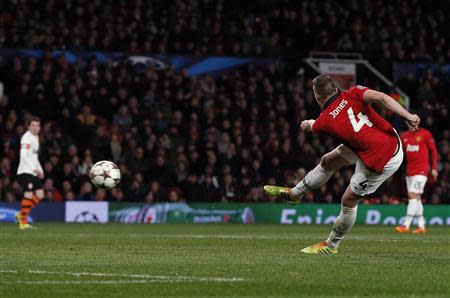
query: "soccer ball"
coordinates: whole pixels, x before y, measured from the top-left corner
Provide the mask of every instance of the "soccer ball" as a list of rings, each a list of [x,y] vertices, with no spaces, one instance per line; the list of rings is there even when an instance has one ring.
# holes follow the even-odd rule
[[[99,161],[93,165],[91,169],[89,174],[91,180],[93,184],[100,188],[109,189],[115,187],[119,182],[121,178],[121,174],[119,169],[116,164],[110,161]]]

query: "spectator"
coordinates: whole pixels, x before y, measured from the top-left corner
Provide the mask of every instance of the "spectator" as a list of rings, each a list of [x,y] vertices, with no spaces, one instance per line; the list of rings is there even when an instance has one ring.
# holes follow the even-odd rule
[[[231,174],[225,174],[225,175],[222,182],[220,187],[222,196],[221,197],[221,202],[227,202],[232,201],[237,199],[237,190],[232,178]]]
[[[120,161],[122,158],[122,148],[121,144],[119,140],[119,137],[117,133],[113,133],[111,136],[110,146],[110,150],[112,158],[113,161],[116,162]]]
[[[178,202],[180,201],[179,190],[178,192],[176,188],[171,188],[173,189],[170,189],[168,197],[168,201],[174,203]]]
[[[161,187],[161,186],[158,180],[154,180],[150,182],[150,190],[147,195],[145,200],[149,203],[154,202],[159,202],[167,200],[168,195],[165,188]]]
[[[187,201],[193,202],[203,200],[202,197],[202,189],[200,184],[199,184],[197,175],[194,173],[189,173],[186,180],[181,184],[181,188]]]
[[[95,197],[93,193],[93,188],[91,183],[87,182],[86,182],[84,183],[83,183],[80,189],[80,192],[76,200],[81,201],[91,201],[95,199]]]
[[[127,200],[132,201],[140,201],[148,192],[148,188],[145,187],[144,180],[142,174],[138,173],[136,173],[131,184],[128,192],[126,195]]]
[[[201,184],[201,193],[196,200],[201,201],[211,201],[216,202],[220,200],[221,194],[219,187],[218,179],[210,174],[207,174],[204,178],[203,182]]]
[[[128,165],[129,170],[133,173],[147,174],[149,171],[149,162],[146,160],[144,155],[145,153],[144,149],[141,147],[139,147],[135,149],[134,157],[129,160]]]
[[[150,168],[150,172],[149,175],[152,179],[157,180],[159,181],[161,185],[166,187],[172,185],[176,182],[176,178],[173,172],[170,168],[166,162],[166,160],[163,154],[158,154],[154,163]]]
[[[95,192],[95,196],[94,200],[97,201],[105,201],[106,199],[106,193],[104,189],[97,189]]]
[[[132,117],[129,112],[128,108],[126,106],[122,105],[117,113],[114,114],[113,119],[113,123],[117,128],[118,126],[119,131],[123,132],[127,130],[131,127],[132,123]]]

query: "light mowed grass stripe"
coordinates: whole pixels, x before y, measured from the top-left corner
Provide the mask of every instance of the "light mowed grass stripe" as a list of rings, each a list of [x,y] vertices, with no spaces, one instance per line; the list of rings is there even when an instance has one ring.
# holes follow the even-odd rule
[[[244,281],[244,278],[234,277],[210,277],[188,276],[167,276],[159,275],[137,274],[127,274],[123,273],[117,274],[111,273],[89,272],[60,272],[37,270],[28,270],[27,273],[37,275],[67,275],[77,277],[87,276],[90,277],[118,277],[133,278],[150,279],[156,281],[160,280],[162,281],[167,280],[173,282],[211,282],[237,282]],[[18,274],[22,272],[15,270],[0,270],[0,273],[9,273]]]
[[[127,284],[138,284],[161,283],[175,283],[181,281],[173,280],[157,280],[159,279],[151,280],[139,279],[137,280],[67,280],[63,281],[47,280],[32,280],[34,281],[26,280],[17,280],[10,282],[4,282],[4,284],[14,284],[35,285],[104,285]]]

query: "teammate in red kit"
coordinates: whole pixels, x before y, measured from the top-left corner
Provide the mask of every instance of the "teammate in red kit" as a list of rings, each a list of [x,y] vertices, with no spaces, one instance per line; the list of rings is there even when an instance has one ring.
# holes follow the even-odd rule
[[[375,102],[380,103],[390,110],[404,118],[413,130],[417,130],[420,120],[419,116],[410,113],[391,97],[381,92],[375,91],[362,86],[354,86],[340,94],[332,78],[326,75],[320,75],[313,80],[313,90],[317,102],[322,109],[320,116],[315,120],[304,120],[300,126],[302,130],[326,134],[340,140],[342,144],[322,157],[319,165],[311,171],[295,187],[290,188],[266,185],[263,189],[268,195],[283,198],[293,204],[298,204],[305,194],[327,182],[337,169],[354,164],[356,168],[349,185],[342,197],[342,207],[330,234],[326,241],[304,248],[302,252],[310,254],[327,253],[337,253],[337,249],[340,242],[351,228],[356,220],[357,208],[359,201],[373,192],[400,167],[403,160],[403,151],[399,137],[391,125],[374,111],[369,104]]]
[[[406,180],[408,195],[408,201],[407,214],[403,225],[395,228],[396,232],[403,233],[409,232],[410,226],[415,216],[418,220],[418,228],[411,233],[421,234],[426,232],[425,225],[425,220],[423,214],[423,207],[421,197],[430,172],[430,161],[429,157],[431,153],[431,180],[436,181],[438,174],[437,170],[438,156],[436,146],[433,138],[431,134],[428,130],[421,128],[414,132],[410,127],[409,131],[405,132],[400,136],[403,144],[403,148],[406,153],[406,160],[407,164],[406,175]]]

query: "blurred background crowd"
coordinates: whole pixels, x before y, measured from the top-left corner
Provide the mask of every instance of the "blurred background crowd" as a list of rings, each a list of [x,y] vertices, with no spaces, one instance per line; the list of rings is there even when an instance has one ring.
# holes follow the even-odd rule
[[[311,81],[315,74],[308,71],[296,76],[302,57],[312,50],[359,51],[389,77],[392,72],[392,61],[449,63],[450,53],[445,29],[449,25],[443,10],[429,5],[429,1],[397,1],[387,4],[380,1],[306,1],[235,1],[205,0],[147,1],[77,0],[57,1],[2,1],[0,16],[0,48],[37,48],[45,50],[44,59],[26,58],[0,59],[0,78],[2,93],[0,100],[0,200],[14,201],[21,198],[21,189],[15,178],[19,155],[20,138],[26,130],[25,121],[31,114],[42,118],[40,159],[45,171],[44,186],[47,200],[167,201],[271,201],[262,194],[262,184],[294,185],[317,164],[321,156],[339,144],[332,138],[301,133],[297,127],[302,120],[316,118],[320,112],[312,94]],[[409,75],[398,84],[411,98],[411,105],[422,118],[423,124],[435,137],[439,154],[439,181],[429,184],[424,197],[432,204],[450,203],[450,96],[450,79],[443,67],[436,71],[430,69],[420,76]],[[171,67],[159,70],[150,64],[143,72],[137,72],[126,60],[101,64],[93,57],[86,65],[80,63],[70,64],[62,56],[52,57],[52,49],[120,51],[131,53],[171,53],[194,55],[222,55],[276,57],[277,61],[264,67],[249,65],[216,76],[189,77],[184,70],[176,71]],[[104,159],[111,160],[119,164],[123,177],[118,187],[109,191],[94,189],[87,174],[93,162]],[[338,202],[349,182],[353,169],[347,168],[335,173],[328,183],[307,196],[304,200],[325,203]],[[397,203],[405,197],[404,173],[400,171],[380,188],[366,203]],[[390,92],[367,78],[359,77],[357,82],[372,88]],[[400,120],[380,110],[400,131],[405,129]]]
[[[450,55],[448,36],[446,32],[450,26],[445,10],[449,1],[415,0],[384,1],[360,0],[326,0],[322,1],[308,0],[297,1],[281,0],[250,1],[232,0],[175,0],[171,1],[117,0],[49,0],[43,2],[39,0],[11,0],[2,2],[0,45],[5,47],[50,48],[73,50],[88,50],[121,51],[133,53],[175,53],[200,55],[267,56],[282,57],[299,61],[311,51],[348,51],[361,53],[388,74],[393,61],[414,61],[440,63],[448,62]]]

